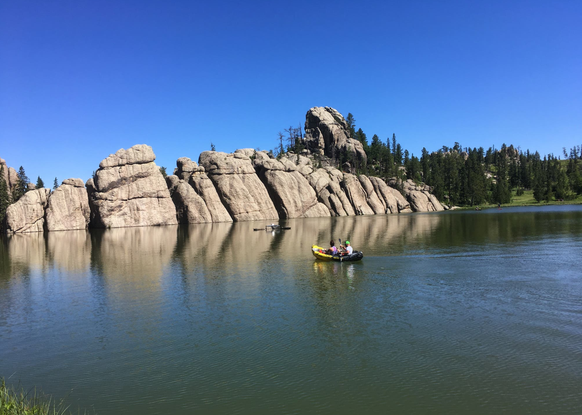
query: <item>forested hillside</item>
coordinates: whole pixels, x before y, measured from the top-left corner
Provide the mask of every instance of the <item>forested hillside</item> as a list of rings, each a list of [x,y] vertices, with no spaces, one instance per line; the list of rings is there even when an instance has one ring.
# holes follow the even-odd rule
[[[359,173],[388,179],[393,178],[404,180],[409,179],[429,185],[437,198],[450,206],[477,206],[485,203],[496,204],[506,204],[511,202],[512,194],[519,196],[528,191],[532,192],[536,201],[566,201],[575,199],[582,194],[582,146],[576,146],[568,150],[563,148],[563,158],[551,154],[542,156],[536,151],[518,149],[504,144],[498,149],[491,147],[486,150],[482,147],[476,148],[464,148],[457,142],[451,147],[444,146],[436,151],[429,151],[423,147],[420,158],[412,154],[397,141],[395,134],[385,140],[380,139],[375,133],[370,140],[361,128],[356,130],[354,116],[350,113],[346,118],[351,135],[361,143],[367,156],[367,162],[363,163],[347,151],[338,155],[338,165],[344,168],[353,168]],[[275,153],[292,151],[298,153],[304,148],[301,127],[285,129],[285,134],[279,133],[279,140]],[[289,143],[286,147],[282,144],[285,140]]]

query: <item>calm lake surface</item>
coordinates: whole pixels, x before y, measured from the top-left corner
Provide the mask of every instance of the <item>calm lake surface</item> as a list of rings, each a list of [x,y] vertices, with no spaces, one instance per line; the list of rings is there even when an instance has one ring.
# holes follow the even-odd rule
[[[0,240],[0,375],[10,384],[37,388],[77,407],[101,414],[270,414],[289,413],[348,414],[360,413],[455,414],[582,414],[582,205],[441,213],[293,220],[284,223],[292,229],[275,233],[252,230],[263,222],[80,232],[56,232],[43,235],[20,235]],[[309,249],[313,243],[326,246],[330,238],[348,240],[366,255],[360,263],[328,263],[315,261]]]

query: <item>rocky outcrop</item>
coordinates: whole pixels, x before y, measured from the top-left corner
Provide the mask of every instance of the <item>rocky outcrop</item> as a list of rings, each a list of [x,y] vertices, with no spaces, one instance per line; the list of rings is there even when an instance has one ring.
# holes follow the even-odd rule
[[[50,190],[43,188],[41,189],[33,190],[26,193],[15,203],[7,207],[5,219],[6,230],[8,234],[16,233],[43,232],[45,220],[45,208],[47,204]]]
[[[443,205],[440,202],[434,194],[427,192],[429,191],[424,191],[424,192],[427,196],[435,209],[435,211],[444,211],[445,209]]]
[[[315,191],[303,174],[298,171],[298,168],[291,160],[283,158],[279,160],[269,158],[265,153],[258,153],[261,155],[256,155],[254,161],[254,165],[258,172],[258,176],[265,185],[272,199],[280,218],[284,219],[297,218],[330,216],[330,211],[324,204],[319,203]]]
[[[380,200],[375,190],[373,185],[368,177],[364,175],[359,175],[358,179],[366,195],[366,201],[370,207],[371,207],[375,214],[386,214],[386,207],[384,203]]]
[[[423,184],[417,185],[414,181],[409,179],[402,183],[403,190],[413,210],[418,212],[422,212],[443,211],[444,209],[438,200],[430,192],[430,187]]]
[[[362,187],[360,182],[357,176],[345,172],[342,183],[342,187],[351,203],[357,215],[372,215],[376,213],[374,211],[367,202],[368,195]]]
[[[385,213],[390,214],[399,213],[398,202],[396,197],[394,193],[396,190],[388,186],[385,181],[380,178],[376,177],[369,177],[369,179],[373,185],[377,195],[383,203],[385,207]]]
[[[336,161],[341,160],[344,155],[347,160],[352,160],[356,163],[366,164],[367,160],[366,154],[361,143],[350,136],[348,125],[344,118],[339,112],[332,108],[328,107],[313,107],[306,113],[305,132],[305,144],[308,150],[315,154],[324,155]]]
[[[3,175],[0,179],[2,179],[6,182],[9,195],[13,194],[12,193],[12,189],[16,186],[18,179],[17,173],[15,169],[7,166],[6,161],[0,157],[0,167],[3,167],[3,171]]]
[[[171,196],[176,208],[176,213],[178,222],[183,224],[206,223],[212,222],[212,217],[203,198],[198,195],[191,185],[184,180],[180,180],[177,176],[173,175],[166,178]]]
[[[207,151],[200,154],[199,164],[204,167],[206,172],[216,189],[222,203],[226,208],[234,221],[239,221],[273,219],[278,219],[278,214],[265,186],[258,177],[252,164],[250,157],[241,152],[232,154],[211,151]]]
[[[213,222],[232,222],[233,220],[225,207],[222,203],[214,185],[208,177],[205,171],[204,167],[200,166],[189,158],[183,157],[177,160],[177,167],[175,172],[178,177],[189,183],[198,195],[203,199],[210,214]]]
[[[350,201],[342,189],[340,184],[343,179],[343,173],[332,167],[320,168],[307,175],[307,180],[314,189],[320,202],[326,206],[332,216],[354,216],[355,212]]]
[[[103,227],[110,228],[140,226],[153,226],[177,224],[176,209],[171,199],[170,194],[160,170],[154,163],[155,157],[152,148],[146,145],[136,145],[127,150],[122,149],[102,161],[93,178],[87,182],[91,212],[91,225],[95,227]]]
[[[49,197],[46,212],[46,227],[48,231],[77,230],[86,229],[90,220],[90,210],[87,191],[83,182],[81,179],[67,179],[62,182],[62,185],[52,192]]]

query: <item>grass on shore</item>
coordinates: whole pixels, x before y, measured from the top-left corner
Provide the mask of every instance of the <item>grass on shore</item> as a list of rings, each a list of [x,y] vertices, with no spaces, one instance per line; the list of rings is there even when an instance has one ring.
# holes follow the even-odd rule
[[[544,201],[538,202],[535,199],[533,195],[533,190],[525,190],[522,195],[517,195],[515,190],[513,190],[512,195],[511,202],[500,206],[505,207],[530,206],[562,205],[582,204],[582,195],[578,195],[575,199],[562,201],[554,200],[548,202]],[[485,204],[479,205],[480,208],[490,208],[497,207],[497,204],[483,203]],[[475,209],[477,206],[465,206],[460,209]]]
[[[54,402],[51,398],[43,395],[39,395],[34,391],[25,392],[24,390],[17,391],[6,386],[4,378],[0,378],[0,415],[67,415],[71,414],[68,407],[64,405],[62,401],[58,403]]]

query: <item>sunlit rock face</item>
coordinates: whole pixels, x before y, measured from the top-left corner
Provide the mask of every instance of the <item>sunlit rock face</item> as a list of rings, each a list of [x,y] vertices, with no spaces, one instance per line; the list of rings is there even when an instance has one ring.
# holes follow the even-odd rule
[[[241,152],[230,154],[219,152],[207,151],[200,154],[199,164],[205,168],[206,173],[214,185],[222,203],[226,208],[234,221],[240,221],[272,219],[278,219],[278,214],[265,186],[258,177],[252,164],[250,157]]]
[[[343,154],[355,162],[365,165],[367,161],[367,157],[362,145],[359,141],[350,136],[348,125],[344,118],[339,112],[332,108],[328,107],[313,107],[306,113],[305,132],[305,143],[307,148],[314,154],[324,155],[335,160],[339,160]]]
[[[207,223],[212,222],[212,217],[207,207],[205,202],[185,180],[180,180],[177,176],[171,175],[166,179],[171,196],[176,208],[178,222],[182,224]]]
[[[390,188],[385,181],[380,178],[376,177],[368,177],[373,186],[379,198],[382,202],[385,207],[385,214],[395,213],[399,213],[397,200],[393,193],[394,189]]]
[[[5,219],[6,223],[6,232],[10,234],[15,233],[44,232],[45,216],[45,210],[51,190],[44,188],[26,192],[16,203],[8,206]]]
[[[254,165],[258,172],[260,178],[267,188],[281,219],[315,217],[330,216],[330,211],[326,206],[318,201],[315,191],[303,174],[299,172],[299,168],[294,162],[287,158],[283,158],[280,160],[270,158],[264,153],[258,153],[254,161]]]
[[[6,161],[0,157],[0,166],[3,167],[3,175],[0,179],[5,181],[7,185],[7,189],[10,196],[12,193],[12,189],[16,186],[18,179],[17,173],[15,169],[11,167],[8,167]]]
[[[87,192],[84,184],[81,179],[68,179],[63,181],[62,185],[52,192],[49,197],[46,212],[46,227],[48,231],[78,230],[87,228],[90,220],[90,211]]]
[[[317,194],[318,200],[326,206],[330,212],[332,216],[354,216],[355,212],[351,203],[341,187],[341,183],[343,179],[343,173],[331,166],[326,168],[320,168],[308,174],[306,178]]]
[[[233,220],[225,207],[222,203],[214,185],[207,175],[205,171],[204,167],[200,166],[189,158],[184,157],[177,159],[177,166],[175,173],[179,179],[183,180],[191,186],[196,193],[203,200],[210,215],[212,222],[232,222]],[[179,207],[177,203],[177,210],[179,215]],[[193,206],[189,210],[197,208]],[[175,197],[174,202],[176,203]]]
[[[379,198],[376,192],[372,183],[368,177],[363,175],[359,175],[358,179],[366,195],[366,201],[370,207],[371,207],[375,214],[382,214],[386,213],[386,209],[385,205]]]
[[[430,193],[430,187],[423,184],[417,184],[413,181],[409,179],[402,183],[403,190],[413,210],[419,212],[443,211],[444,209],[442,205],[435,196]]]
[[[164,178],[154,162],[155,158],[152,148],[146,145],[136,145],[127,150],[122,149],[102,161],[93,178],[87,182],[91,212],[91,226],[96,227],[114,228],[121,227],[168,225],[177,224],[176,211]]]
[[[371,215],[375,214],[374,210],[371,208],[367,202],[367,195],[360,182],[357,176],[351,174],[345,173],[344,175],[344,179],[342,183],[342,187],[351,203],[357,215]]]

